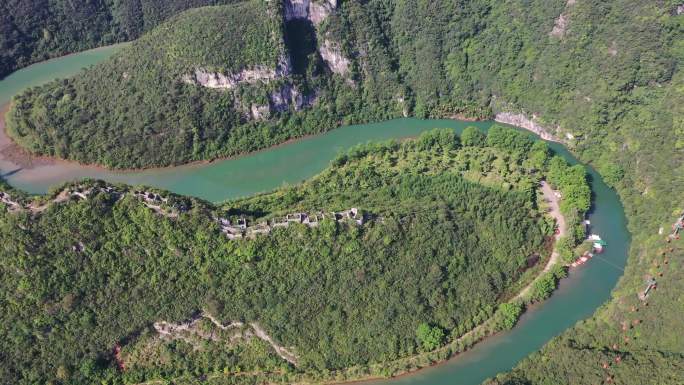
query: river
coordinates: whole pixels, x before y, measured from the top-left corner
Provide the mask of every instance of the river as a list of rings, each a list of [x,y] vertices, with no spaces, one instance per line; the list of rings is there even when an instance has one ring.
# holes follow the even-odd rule
[[[196,196],[215,202],[269,190],[285,184],[297,183],[323,170],[338,153],[356,144],[369,141],[414,136],[425,130],[437,127],[450,127],[459,132],[469,124],[487,130],[493,122],[465,122],[450,120],[397,119],[380,123],[342,127],[322,135],[307,138],[256,153],[232,159],[170,168],[154,169],[136,172],[117,172],[61,161],[30,167],[22,167],[8,160],[0,160],[0,173],[11,185],[31,193],[45,193],[50,186],[69,180],[88,177],[110,181],[155,186],[181,194]],[[437,366],[398,378],[370,382],[374,384],[411,385],[477,385],[487,378],[512,368],[519,361],[580,320],[588,317],[609,298],[626,262],[630,240],[623,208],[616,193],[605,184],[595,170],[588,167],[595,204],[589,215],[593,232],[600,234],[608,244],[606,252],[586,264],[573,270],[550,299],[524,314],[517,326],[513,330],[488,338],[467,352]],[[89,51],[37,64],[14,73],[0,82],[0,105],[6,104],[12,96],[23,89],[60,77],[75,74],[83,67],[103,60],[117,50],[119,45]],[[560,144],[548,143],[553,150],[574,164],[578,161]]]

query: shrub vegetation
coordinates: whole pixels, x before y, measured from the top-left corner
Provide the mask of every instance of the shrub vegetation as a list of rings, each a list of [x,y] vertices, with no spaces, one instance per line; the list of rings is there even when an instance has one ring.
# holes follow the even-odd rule
[[[1,380],[7,383],[65,382],[69,383],[142,382],[157,379],[192,379],[246,370],[256,376],[310,376],[327,379],[331,370],[368,367],[437,348],[495,316],[497,328],[511,328],[521,310],[520,304],[503,304],[524,279],[530,254],[548,254],[543,242],[549,231],[525,185],[538,183],[543,173],[526,168],[530,155],[495,147],[460,147],[458,137],[449,130],[434,130],[414,140],[362,145],[339,157],[328,170],[302,184],[216,206],[193,199],[169,195],[169,205],[186,209],[175,219],[156,214],[129,194],[120,199],[112,192],[98,192],[88,199],[52,204],[37,216],[0,210],[2,311],[0,315],[0,349],[6,358],[0,366]],[[231,321],[258,322],[279,344],[293,348],[299,358],[296,368],[280,359],[270,347],[254,339],[223,345],[210,341],[160,339],[151,324],[158,321],[181,322],[203,310],[227,325]],[[294,224],[251,239],[228,241],[214,218],[245,218],[252,223],[293,212],[337,211],[357,206],[366,219],[364,225],[323,220],[317,228]],[[119,343],[126,371],[119,371],[113,349]],[[116,186],[119,192],[129,191],[127,186]],[[104,186],[101,182],[89,182],[89,186]]]

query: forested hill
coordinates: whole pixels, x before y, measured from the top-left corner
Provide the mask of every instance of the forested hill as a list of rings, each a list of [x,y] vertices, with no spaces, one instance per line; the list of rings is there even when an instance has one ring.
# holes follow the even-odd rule
[[[656,266],[670,266],[683,257],[681,246],[671,246],[669,265],[656,258],[668,229],[684,208],[681,191],[684,181],[684,75],[680,69],[684,54],[684,15],[679,0],[594,0],[468,1],[366,0],[339,2],[337,9],[315,28],[315,39],[306,25],[286,25],[286,30],[310,37],[300,46],[287,48],[312,59],[297,63],[302,77],[316,90],[316,104],[309,110],[288,116],[278,114],[255,123],[246,140],[230,142],[230,149],[238,151],[329,128],[349,122],[400,116],[441,117],[462,114],[485,116],[500,112],[524,112],[565,142],[580,159],[593,165],[621,195],[633,237],[629,264],[615,294],[615,300],[596,314],[596,320],[569,331],[515,371],[515,378],[502,379],[514,383],[542,383],[549,377],[561,383],[595,383],[608,376],[596,362],[585,361],[586,354],[611,350],[620,326],[646,276],[661,273]],[[28,93],[21,114],[36,151],[108,163],[93,150],[102,144],[90,142],[79,128],[95,119],[64,95],[71,80]],[[639,311],[648,327],[619,350],[640,358],[620,376],[626,382],[643,383],[642,378],[657,378],[663,366],[647,364],[651,361],[667,365],[684,352],[679,313],[684,269],[670,267],[658,281],[672,290],[663,290]],[[349,61],[344,77],[336,73],[323,61],[320,48],[327,37]],[[211,148],[201,135],[198,141],[189,140],[184,135],[186,155],[197,142],[197,157],[228,152],[227,148]],[[147,134],[158,135],[157,127],[153,127],[128,143],[113,143],[112,147],[136,150]],[[111,166],[153,163],[157,158],[123,159],[124,151]],[[164,164],[178,161],[172,153],[163,153]],[[210,109],[201,109],[201,122],[213,116]],[[248,94],[259,98],[266,104],[266,94]],[[54,150],[62,146],[70,149],[68,153]],[[126,129],[102,125],[101,129]]]
[[[437,1],[422,3],[412,0],[390,1],[316,1],[302,8],[288,0],[267,2],[256,0],[220,10],[222,14],[236,13],[236,25],[261,24],[267,16],[279,18],[281,25],[246,32],[246,47],[258,49],[265,40],[282,39],[292,66],[274,79],[259,72],[235,73],[228,68],[202,68],[212,64],[196,52],[226,57],[238,50],[230,23],[210,24],[220,19],[202,16],[218,11],[214,8],[190,12],[148,35],[107,62],[72,79],[34,89],[18,98],[10,114],[9,131],[18,142],[35,152],[118,168],[165,165],[232,155],[280,143],[291,138],[335,128],[341,124],[372,121],[402,116],[433,117],[491,117],[493,113],[509,111],[534,115],[551,130],[560,125],[558,136],[569,137],[575,150],[591,157],[611,182],[618,182],[639,149],[661,145],[667,148],[644,156],[663,157],[643,162],[676,165],[675,146],[682,147],[681,130],[672,120],[678,106],[678,88],[670,86],[679,80],[678,64],[681,57],[681,18],[674,3],[623,1],[534,1],[525,3],[477,1],[465,2]],[[181,49],[182,36],[198,29],[212,30],[214,38],[199,38]],[[255,17],[243,17],[242,10],[270,8]],[[196,65],[179,75],[176,62]],[[215,39],[226,42],[216,52]],[[234,81],[249,75],[254,81]]]
[[[3,0],[0,4],[0,79],[12,72],[27,65],[50,58],[101,46],[135,39],[167,18],[184,10],[197,6],[232,3],[236,0],[107,0],[79,1],[57,0]]]
[[[105,62],[69,80],[59,81],[29,92],[15,99],[16,110],[8,116],[8,131],[19,143],[36,152],[114,167],[139,167],[159,164],[180,163],[255,149],[280,142],[273,139],[263,144],[261,129],[246,121],[243,114],[266,114],[259,109],[268,93],[276,88],[283,108],[288,109],[297,95],[303,105],[304,90],[292,84],[289,54],[284,47],[282,11],[264,0],[232,5],[205,7],[189,10],[156,28]],[[46,104],[52,106],[41,113],[44,124],[32,119],[24,119],[23,113]]]
[[[450,129],[427,133],[417,140],[362,146],[337,159],[328,170],[300,185],[216,206],[160,191],[90,182],[74,184],[42,198],[22,198],[20,206],[0,203],[0,336],[0,382],[18,384],[49,383],[88,384],[101,383],[116,384],[163,380],[175,383],[263,383],[326,380],[398,372],[416,363],[391,364],[397,359],[432,350],[460,336],[492,316],[496,327],[511,328],[520,312],[520,304],[503,304],[542,269],[549,252],[545,239],[552,231],[552,224],[536,207],[536,184],[553,162],[543,142],[535,145],[527,136],[500,130],[486,140],[482,134],[464,138],[464,147]],[[269,231],[236,238],[242,218],[250,228],[264,228],[259,223],[269,220]],[[295,219],[283,227],[281,219],[299,211],[318,217],[315,225]],[[495,138],[513,138],[520,151],[504,145]],[[353,207],[359,209],[349,218],[342,213]],[[374,363],[382,369],[370,371]],[[578,180],[586,186],[583,173]]]

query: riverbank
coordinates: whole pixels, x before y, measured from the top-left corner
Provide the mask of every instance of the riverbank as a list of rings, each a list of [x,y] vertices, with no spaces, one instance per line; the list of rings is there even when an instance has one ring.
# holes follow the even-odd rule
[[[554,246],[551,255],[544,268],[540,273],[540,276],[545,273],[549,272],[558,262],[560,258],[560,255],[557,249],[557,244],[561,237],[565,236],[567,232],[566,220],[560,211],[559,195],[555,191],[554,192],[546,181],[542,181],[541,184],[542,196],[549,209],[548,214],[555,220],[558,231],[554,235]],[[529,294],[536,280],[533,280],[522,290],[519,293],[514,299],[522,299]]]
[[[26,169],[31,169],[40,166],[54,165],[57,161],[48,157],[38,156],[31,153],[16,143],[8,134],[6,128],[6,115],[11,107],[10,103],[0,106],[0,165],[4,168],[8,168],[13,170]]]
[[[546,128],[535,122],[536,117],[529,118],[525,115],[521,113],[501,112],[494,115],[494,121],[522,128],[535,134],[544,140],[564,144],[564,142],[558,138]]]
[[[62,165],[67,166],[78,167],[102,172],[133,173],[169,170],[181,167],[188,168],[196,167],[233,159],[269,151],[301,141],[318,135],[320,134],[312,134],[290,139],[278,144],[254,151],[242,153],[234,155],[204,160],[198,160],[180,164],[156,167],[152,166],[148,167],[119,169],[96,164],[92,164],[49,156],[45,156],[33,154],[15,142],[7,132],[6,123],[6,116],[12,105],[10,103],[0,106],[0,165],[4,164],[8,164],[17,169],[31,169],[40,166]]]

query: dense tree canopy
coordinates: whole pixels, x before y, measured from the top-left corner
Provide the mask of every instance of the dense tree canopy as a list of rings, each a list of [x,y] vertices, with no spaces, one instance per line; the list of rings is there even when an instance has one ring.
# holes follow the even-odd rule
[[[270,2],[271,12],[262,12],[263,1],[252,0],[236,8],[206,8],[204,13],[237,13],[237,25],[246,19],[259,25],[267,15],[281,18],[279,26],[245,32],[252,44],[273,38],[283,40],[292,63],[307,62],[288,80],[301,94],[313,98],[312,106],[296,111],[271,108],[267,118],[251,119],[251,106],[268,106],[269,95],[283,87],[282,81],[266,87],[245,87],[236,93],[195,87],[179,82],[176,64],[212,65],[211,60],[193,53],[210,52],[226,58],[252,51],[233,45],[233,21],[211,25],[219,20],[193,11],[152,33],[109,61],[73,79],[30,91],[18,99],[12,117],[13,137],[32,151],[115,167],[131,167],[173,164],[236,154],[280,143],[290,138],[325,131],[343,124],[377,120],[406,115],[422,117],[488,117],[493,112],[524,109],[544,118],[551,128],[558,122],[570,135],[577,150],[599,161],[613,184],[623,179],[622,170],[628,169],[607,154],[615,152],[622,163],[630,163],[628,153],[642,147],[615,136],[621,127],[634,127],[628,132],[634,143],[658,140],[637,127],[645,123],[677,137],[666,142],[672,147],[681,141],[682,130],[675,128],[667,104],[678,96],[668,89],[682,51],[674,41],[682,26],[672,5],[617,0],[608,5],[598,0],[566,5],[565,1],[501,2],[418,2],[414,0],[384,1],[344,1],[315,29],[305,21],[283,22],[279,2]],[[350,60],[349,73],[343,76],[331,72],[323,60],[320,47],[326,40],[341,48],[338,54]],[[185,36],[207,28],[227,44],[213,45],[214,39],[198,38],[178,49]],[[571,20],[560,37],[549,34],[561,12]],[[252,17],[242,17],[255,7],[262,10]],[[664,109],[664,116],[651,120],[657,109]],[[134,80],[122,81],[125,72]],[[304,48],[295,42],[310,41]],[[630,151],[617,151],[619,145]]]
[[[96,190],[88,198],[54,203],[40,213],[0,211],[2,309],[0,349],[5,359],[0,367],[2,383],[31,383],[55,380],[71,383],[93,383],[101,380],[137,382],[158,378],[193,378],[243,370],[265,375],[276,372],[285,375],[309,374],[322,377],[327,370],[387,361],[438,347],[445,340],[460,336],[496,313],[504,327],[511,327],[521,308],[497,308],[521,283],[531,255],[545,253],[544,237],[549,234],[533,197],[526,193],[522,181],[537,181],[543,176],[524,167],[527,155],[492,147],[458,147],[458,137],[450,130],[434,130],[413,141],[374,144],[358,147],[336,160],[330,168],[306,183],[215,206],[196,200],[170,195],[167,205],[185,208],[177,217],[168,218],[142,205],[124,185],[114,191]],[[152,327],[154,322],[182,322],[203,311],[225,324],[238,321],[260,324],[275,341],[296,351],[297,367],[282,361],[268,345],[255,338],[238,339],[227,345],[202,339],[202,331],[219,330],[204,322],[197,333],[164,340]],[[294,224],[251,239],[227,240],[215,218],[245,218],[251,224],[296,212],[337,211],[357,206],[366,223],[323,221],[316,227]],[[484,160],[507,159],[506,168],[498,168],[496,160],[483,169]],[[93,182],[78,189],[83,190],[104,184]]]
[[[15,70],[38,61],[96,47],[134,39],[169,17],[189,8],[207,5],[232,3],[236,0],[124,0],[120,1],[106,0],[85,1],[45,0],[7,0],[0,3],[0,73],[0,79]]]
[[[678,10],[679,1],[592,0],[569,2],[564,0],[500,1],[370,1],[341,1],[339,8],[317,31],[317,37],[333,37],[352,61],[350,77],[356,86],[322,76],[310,84],[320,92],[317,107],[310,112],[258,124],[242,139],[224,149],[207,151],[198,145],[198,157],[208,157],[262,146],[352,122],[384,119],[405,114],[423,117],[489,116],[491,112],[520,111],[533,115],[586,162],[594,165],[621,194],[633,238],[630,264],[615,293],[615,301],[600,310],[596,319],[603,320],[621,314],[643,284],[643,276],[655,274],[656,252],[663,240],[658,228],[667,229],[684,207],[680,199],[684,176],[684,122],[683,75],[679,67],[684,55],[684,18]],[[650,377],[654,383],[673,383],[668,366],[677,374],[684,344],[678,330],[681,320],[676,311],[684,269],[673,269],[658,281],[674,289],[663,291],[642,312],[650,317],[646,337],[621,349],[636,359],[624,361],[620,382],[627,383]],[[525,361],[505,383],[543,383],[550,378],[569,383],[595,383],[605,378],[595,367],[595,359],[612,346],[615,323],[596,322],[582,324],[555,340],[537,356]],[[49,19],[41,11],[46,1],[11,1],[0,4],[1,36],[23,44],[3,43],[0,67],[13,68],[62,50],[35,49],[22,41],[40,41],[44,35],[51,39],[56,29],[34,27]],[[68,126],[70,135],[59,135],[70,148],[69,157],[96,161],[114,166],[175,162],[174,148],[190,160],[190,139],[161,153],[146,157],[141,133],[112,161],[92,151],[102,143],[66,142],[68,136],[81,137],[78,123]],[[78,19],[86,34],[69,34],[75,49],[119,39],[84,38],[98,35],[87,17]],[[56,84],[27,94],[26,98],[36,102],[35,113],[45,113],[40,102],[54,92],[59,96],[63,86]],[[567,184],[577,208],[587,207],[586,191]],[[34,133],[30,140],[40,142],[44,152],[54,151],[55,139]],[[549,155],[539,148],[535,160],[528,159],[527,165],[534,167]],[[475,158],[469,171],[485,169],[490,162]],[[681,248],[673,247],[670,267],[683,255]],[[49,116],[48,127],[61,127],[65,124]],[[580,348],[573,347],[573,335],[583,335]],[[133,1],[129,4],[149,5],[158,3]],[[139,159],[125,159],[131,152],[138,154]],[[26,25],[17,33],[13,25]],[[129,9],[160,9],[153,6]],[[153,121],[152,111],[144,115]],[[313,61],[311,76],[317,68]],[[142,18],[131,17],[137,24]]]

